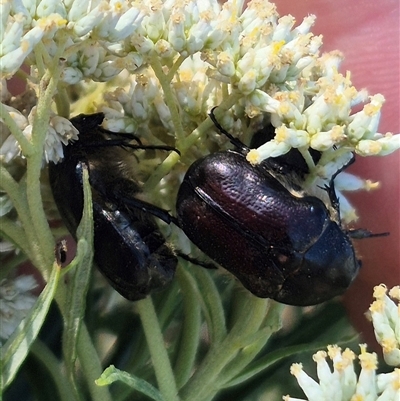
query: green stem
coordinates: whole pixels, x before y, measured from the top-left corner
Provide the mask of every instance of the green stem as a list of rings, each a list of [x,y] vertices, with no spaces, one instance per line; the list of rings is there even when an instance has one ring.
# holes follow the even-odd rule
[[[152,58],[150,64],[153,69],[155,74],[159,81],[164,93],[164,99],[170,111],[171,115],[171,120],[175,130],[175,135],[178,142],[184,138],[184,132],[181,120],[179,116],[178,103],[176,98],[172,90],[171,85],[171,80],[174,76],[166,75],[163,70],[162,66],[159,60],[159,56],[155,54]],[[182,60],[180,63],[184,61]]]
[[[1,186],[6,192],[10,198],[17,212],[20,221],[27,238],[27,241],[22,249],[27,252],[26,254],[34,264],[46,277],[48,264],[47,266],[44,260],[40,257],[40,253],[32,251],[35,249],[39,248],[39,246],[36,232],[35,232],[29,210],[26,194],[25,180],[23,178],[18,184],[3,165],[0,165],[0,182]],[[19,240],[21,241],[22,236]]]
[[[70,105],[68,96],[66,90],[65,86],[58,85],[58,91],[55,96],[55,99],[58,115],[62,116],[66,118],[69,118],[70,112]]]
[[[307,147],[298,148],[299,151],[303,157],[306,162],[307,165],[310,172],[313,172],[315,169],[315,164],[313,159],[308,149],[310,149]]]
[[[155,170],[151,175],[144,185],[143,184],[142,191],[145,193],[149,192],[157,186],[163,177],[165,177],[171,170],[176,163],[180,160],[180,156],[175,152],[171,152],[167,157]]]
[[[256,324],[252,330],[256,334],[250,334],[249,341],[249,345],[245,346],[231,362],[225,367],[220,376],[222,382],[226,383],[225,387],[229,387],[232,380],[241,374],[258,354],[268,341],[272,335],[281,327],[281,313],[284,306],[268,299],[260,299],[253,296],[254,308],[258,310],[259,322],[257,322],[257,316],[252,320]]]
[[[46,71],[46,65],[44,61],[44,59],[46,59],[50,62],[47,65],[51,65],[52,61],[48,59],[47,55],[48,55],[47,49],[45,47],[43,43],[39,42],[34,48],[35,61],[36,67],[38,71],[38,76],[42,78]]]
[[[177,145],[180,151],[184,154],[189,148],[193,146],[196,142],[203,134],[214,126],[214,124],[209,117],[201,123],[190,135],[185,138]],[[221,118],[223,114],[239,101],[239,100],[243,95],[237,92],[232,92],[218,107],[215,113],[217,120]]]
[[[95,348],[90,337],[85,324],[83,322],[80,328],[77,346],[79,360],[82,366],[82,370],[85,376],[85,381],[88,385],[92,400],[113,401],[107,386],[98,386],[94,383],[100,376],[102,374],[103,370]]]
[[[136,304],[142,323],[149,349],[159,388],[166,401],[179,401],[178,391],[166,348],[165,348],[163,336],[159,324],[152,300],[150,297],[144,299],[137,302]]]
[[[171,82],[175,74],[178,70],[181,65],[187,57],[180,55],[171,68],[166,76],[166,80],[170,82]]]
[[[43,160],[44,144],[48,129],[48,125],[51,109],[51,105],[53,97],[56,92],[61,71],[61,67],[59,63],[64,47],[62,42],[54,56],[54,61],[51,69],[46,72],[41,80],[39,87],[39,95],[38,99],[37,112],[33,126],[32,135],[32,139],[34,150],[27,158],[27,199],[33,227],[36,234],[37,241],[39,246],[33,248],[37,259],[42,259],[45,265],[51,265],[53,257],[54,240],[48,225],[47,218],[44,211],[41,195],[40,181],[40,177]],[[64,43],[68,37],[65,34]]]
[[[8,128],[17,141],[21,148],[23,155],[27,155],[33,152],[33,147],[31,143],[25,136],[14,120],[10,115],[5,106],[0,102],[0,117]]]
[[[2,165],[0,165],[0,187],[5,191],[12,201],[13,205],[17,212],[21,222],[25,226],[29,226],[31,223],[30,216],[28,212],[27,204],[26,199],[24,196],[23,188],[21,186],[21,182],[17,183],[6,168]]]
[[[73,395],[73,391],[68,384],[68,381],[64,380],[59,361],[46,345],[37,338],[30,349],[33,354],[46,368],[50,377],[51,377],[55,384],[58,390],[58,397],[54,397],[62,401],[77,401]]]

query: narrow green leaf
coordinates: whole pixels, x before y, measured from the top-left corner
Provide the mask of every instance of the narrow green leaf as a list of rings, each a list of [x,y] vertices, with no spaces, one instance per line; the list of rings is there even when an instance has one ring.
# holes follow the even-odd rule
[[[160,391],[146,381],[122,371],[118,369],[111,365],[103,372],[99,379],[96,380],[96,384],[100,386],[105,386],[110,384],[116,381],[121,381],[133,388],[137,391],[147,396],[156,401],[165,401],[164,397],[161,395]]]
[[[60,267],[54,263],[50,279],[38,298],[35,305],[28,316],[22,321],[16,330],[1,350],[0,363],[2,367],[1,386],[3,390],[10,384],[24,360],[29,352],[30,347],[35,340],[43,324],[56,291],[60,275]]]
[[[5,237],[11,242],[18,248],[24,252],[25,254],[29,255],[30,251],[28,244],[29,244],[26,234],[22,227],[16,222],[6,216],[2,216],[0,219],[0,231],[3,237]]]
[[[196,354],[200,339],[201,317],[201,310],[196,293],[197,287],[194,278],[183,268],[178,268],[176,275],[177,279],[179,282],[182,292],[184,308],[184,318],[182,334],[179,344],[177,357],[174,368],[175,376],[178,388],[181,388],[191,376]]]
[[[165,343],[151,297],[147,297],[135,303],[139,313],[149,350],[159,389],[161,393],[170,401],[178,401],[179,399],[177,395],[178,393],[174,376]]]
[[[276,350],[261,358],[247,367],[243,372],[224,386],[226,388],[237,385],[249,379],[253,376],[261,372],[269,367],[275,363],[287,357],[292,356],[299,353],[306,352],[312,352],[320,350],[326,348],[327,344],[319,342],[317,343],[310,343],[298,345],[291,346]]]
[[[200,297],[203,306],[204,312],[212,341],[213,344],[217,344],[225,338],[227,334],[225,316],[224,310],[220,294],[214,282],[209,273],[206,269],[192,269],[192,273],[196,279],[199,291],[197,293]]]
[[[71,283],[68,287],[67,302],[64,315],[65,325],[63,337],[63,350],[67,367],[70,372],[74,372],[74,366],[77,356],[77,342],[82,321],[85,313],[86,303],[86,298],[90,277],[93,258],[93,234],[92,201],[88,172],[84,167],[82,179],[83,181],[84,203],[83,216],[77,231],[77,255],[68,268],[73,271]]]

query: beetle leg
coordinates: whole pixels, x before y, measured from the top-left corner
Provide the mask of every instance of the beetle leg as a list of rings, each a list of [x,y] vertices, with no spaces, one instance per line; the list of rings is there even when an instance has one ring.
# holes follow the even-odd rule
[[[199,260],[197,258],[193,258],[179,250],[176,250],[175,248],[175,254],[185,260],[189,262],[200,266],[207,269],[212,269],[214,270],[219,268],[213,263],[210,263]]]
[[[346,169],[352,164],[355,162],[355,156],[353,153],[351,159],[334,173],[331,178],[328,185],[326,185],[323,187],[319,187],[327,192],[333,209],[334,209],[337,214],[337,217],[339,222],[341,221],[340,216],[340,203],[335,190],[334,180],[340,173]]]
[[[124,203],[125,207],[139,209],[146,213],[149,213],[160,219],[166,223],[169,224],[173,223],[179,227],[180,227],[177,219],[166,210],[145,201],[138,199],[134,197],[126,197],[126,191],[122,191],[116,188],[115,187],[114,194],[115,198]]]

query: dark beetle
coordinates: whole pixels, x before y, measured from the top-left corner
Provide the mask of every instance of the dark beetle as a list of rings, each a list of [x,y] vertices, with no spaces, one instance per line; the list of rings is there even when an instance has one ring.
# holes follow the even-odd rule
[[[64,147],[64,158],[61,163],[49,165],[49,176],[54,198],[60,213],[69,231],[74,235],[82,216],[83,205],[82,168],[88,168],[93,201],[94,239],[94,259],[99,269],[115,289],[123,296],[132,301],[144,298],[153,290],[161,289],[172,280],[178,260],[171,249],[166,245],[165,240],[149,211],[157,215],[159,209],[136,198],[139,188],[133,178],[129,166],[129,158],[133,156],[125,148],[133,148],[174,149],[167,147],[133,145],[129,143],[135,136],[113,133],[99,127],[104,118],[103,113],[89,115],[80,115],[70,120],[80,133],[79,140]]]
[[[194,244],[210,257],[236,276],[248,290],[258,297],[268,297],[286,304],[301,306],[318,304],[344,292],[356,277],[360,267],[350,237],[352,233],[342,230],[339,220],[335,221],[325,205],[319,198],[311,196],[296,197],[271,173],[271,164],[267,161],[253,167],[246,159],[248,148],[221,128],[211,112],[211,117],[221,132],[228,136],[237,149],[214,153],[194,162],[187,172],[179,190],[176,206],[179,225]],[[328,191],[334,209],[338,212],[338,201],[334,191],[332,178]],[[354,230],[354,238],[371,236],[368,231]],[[296,168],[288,166],[285,160],[285,169]]]

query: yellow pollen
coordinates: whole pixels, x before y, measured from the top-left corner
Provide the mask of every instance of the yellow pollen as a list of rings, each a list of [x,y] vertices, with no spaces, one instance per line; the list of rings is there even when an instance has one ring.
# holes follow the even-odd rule
[[[272,54],[276,55],[280,52],[281,48],[285,45],[285,41],[283,40],[282,40],[278,42],[274,42],[272,45]]]
[[[171,16],[171,21],[176,24],[179,24],[185,21],[185,19],[183,13],[179,12],[177,12],[172,15]]]
[[[251,149],[247,155],[246,156],[247,161],[251,164],[254,165],[256,165],[260,163],[260,156],[258,151],[256,150],[258,149]]]
[[[364,185],[364,189],[366,189],[368,191],[378,189],[380,186],[380,182],[374,182],[370,180],[366,180]]]
[[[334,368],[339,372],[343,372],[349,365],[349,361],[347,360],[341,360],[343,361],[339,361],[335,363],[334,364]]]
[[[363,369],[370,371],[378,369],[377,368],[377,357],[376,353],[368,353],[366,350],[366,344],[360,344],[361,353],[358,357],[362,368]]]
[[[389,292],[390,297],[394,299],[400,300],[400,286],[394,286]]]
[[[355,98],[358,94],[358,93],[357,89],[353,86],[349,87],[347,87],[344,92],[345,96],[350,99]]]
[[[213,21],[212,20],[213,16],[211,12],[208,10],[205,11],[200,14],[200,18],[206,21],[207,22]]]
[[[66,25],[68,21],[66,19],[60,18],[61,19],[57,19],[56,22],[57,26],[59,27],[66,26]]]
[[[168,50],[169,48],[168,44],[165,42],[159,41],[162,43],[160,44],[159,45],[159,51],[162,53]]]
[[[332,129],[331,137],[334,142],[338,142],[344,139],[345,138],[344,131],[344,127],[337,125],[338,126],[334,126]]]
[[[347,347],[343,353],[342,352],[342,357],[350,363],[351,362],[356,358],[356,356],[354,352],[348,348]]]
[[[287,127],[283,125],[275,129],[275,140],[278,142],[284,142],[289,138],[288,131]]]
[[[321,350],[319,351],[313,355],[313,359],[315,362],[319,362],[326,359],[327,355],[328,354],[324,351]]]
[[[151,9],[152,11],[156,11],[161,10],[163,6],[163,2],[160,0],[152,0],[151,3]]]
[[[384,354],[385,353],[389,353],[396,349],[397,348],[397,344],[395,339],[394,338],[390,338],[388,339],[384,339],[380,341],[380,345],[382,346]]]
[[[341,351],[341,348],[337,345],[328,345],[328,354],[331,360],[333,360],[336,356],[340,355]]]
[[[372,371],[377,369],[377,359],[376,354],[365,353],[365,354],[360,355],[359,358],[362,369],[364,369],[368,371]]]
[[[115,12],[119,13],[120,12],[123,10],[123,6],[122,3],[118,1],[119,2],[114,3],[114,8]]]
[[[347,212],[342,215],[342,220],[346,222],[347,223],[348,223],[359,220],[358,219],[358,216],[354,208],[349,209],[351,210],[345,211]]]
[[[295,363],[291,365],[290,372],[293,375],[297,377],[302,371],[303,369],[303,367],[301,363]]]
[[[394,373],[396,377],[393,381],[393,388],[397,391],[399,391],[400,389],[400,369],[398,368],[397,367],[394,371]]]
[[[365,153],[368,154],[373,155],[377,154],[381,151],[382,147],[382,146],[380,143],[372,141],[370,141],[369,144],[368,149],[366,149]]]
[[[21,43],[21,50],[22,48],[23,52],[27,52],[29,50],[30,46],[29,47],[29,42],[25,40],[22,40]]]
[[[379,285],[374,287],[373,292],[373,297],[377,299],[383,298],[386,294],[387,293],[387,289],[386,285],[382,284]]]
[[[283,103],[282,102],[278,108],[278,113],[281,115],[285,115],[289,113],[290,109],[290,105],[286,102]]]
[[[363,110],[366,115],[371,117],[372,116],[379,112],[381,108],[381,105],[368,104],[364,106],[364,110]]]
[[[230,61],[231,60],[229,56],[226,52],[221,52],[218,56],[218,61],[222,63],[225,63]]]
[[[282,102],[288,99],[287,93],[285,92],[276,92],[274,96],[274,99],[278,100],[278,101]]]
[[[300,97],[300,96],[299,92],[296,92],[292,91],[294,92],[289,92],[289,100],[292,102],[298,102],[298,101]]]
[[[383,300],[382,299],[378,299],[372,303],[369,309],[371,312],[372,313],[382,313],[384,309],[385,305]]]
[[[193,76],[193,72],[190,70],[181,70],[179,74],[180,80],[186,82],[191,81],[191,80]]]

